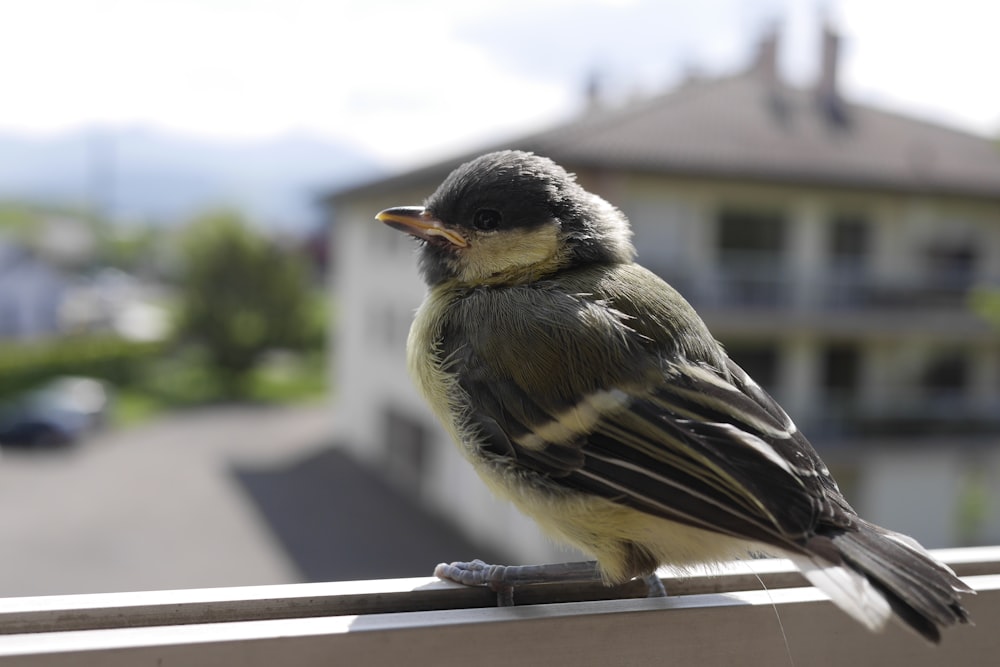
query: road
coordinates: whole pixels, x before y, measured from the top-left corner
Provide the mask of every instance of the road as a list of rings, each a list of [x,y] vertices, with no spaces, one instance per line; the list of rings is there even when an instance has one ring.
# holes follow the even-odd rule
[[[55,594],[287,583],[302,581],[301,573],[232,472],[241,468],[269,468],[308,458],[329,445],[330,409],[320,405],[301,407],[224,407],[172,415],[142,426],[98,434],[72,448],[47,451],[4,450],[0,463],[0,597]]]

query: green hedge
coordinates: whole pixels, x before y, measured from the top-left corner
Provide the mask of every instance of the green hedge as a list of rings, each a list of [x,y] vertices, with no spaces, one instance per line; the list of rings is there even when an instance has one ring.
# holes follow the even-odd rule
[[[163,350],[163,343],[139,343],[108,336],[76,336],[71,337],[26,343],[0,342],[0,398],[6,398],[36,387],[58,376],[75,375],[94,377],[119,385],[128,384],[135,379],[145,361],[160,354]]]

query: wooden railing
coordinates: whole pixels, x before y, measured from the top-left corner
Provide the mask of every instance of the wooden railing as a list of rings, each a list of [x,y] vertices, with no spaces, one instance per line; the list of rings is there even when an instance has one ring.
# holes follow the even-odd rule
[[[796,665],[883,665],[995,665],[1000,658],[1000,546],[935,552],[979,592],[965,599],[976,625],[951,629],[936,648],[895,624],[882,634],[870,634],[838,610],[782,559],[734,563],[714,573],[663,574],[670,597],[646,600],[638,582],[614,590],[591,585],[550,585],[519,589],[517,607],[496,608],[494,596],[485,589],[469,589],[427,578],[189,590],[0,599],[0,664],[35,666],[234,665],[291,667],[310,665],[552,665]]]

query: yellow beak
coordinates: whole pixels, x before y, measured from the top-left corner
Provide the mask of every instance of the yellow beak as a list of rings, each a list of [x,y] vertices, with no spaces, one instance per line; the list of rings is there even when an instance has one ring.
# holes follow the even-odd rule
[[[386,209],[375,215],[376,219],[398,230],[403,231],[426,241],[432,241],[438,239],[443,239],[452,245],[458,247],[468,247],[468,242],[461,234],[444,226],[441,221],[429,214],[423,206],[406,206]]]

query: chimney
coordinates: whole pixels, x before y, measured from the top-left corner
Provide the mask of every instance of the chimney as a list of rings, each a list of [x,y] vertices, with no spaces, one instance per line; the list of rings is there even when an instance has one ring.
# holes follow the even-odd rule
[[[821,68],[815,91],[816,99],[820,111],[830,123],[838,125],[846,125],[848,120],[845,106],[839,92],[838,83],[838,73],[840,42],[840,37],[828,23],[824,23],[822,37]]]
[[[601,77],[599,73],[596,69],[592,69],[588,75],[585,81],[584,91],[586,108],[588,110],[595,110],[602,106],[603,98],[603,94]]]
[[[777,27],[770,27],[759,43],[756,57],[751,68],[752,72],[762,78],[768,85],[777,88],[779,81],[777,57],[778,53],[779,37]]]
[[[789,122],[791,109],[781,82],[778,64],[778,53],[780,41],[778,28],[776,23],[767,29],[759,43],[757,53],[750,70],[750,74],[760,82],[765,106],[776,121],[783,125]]]

